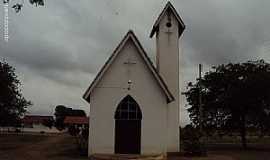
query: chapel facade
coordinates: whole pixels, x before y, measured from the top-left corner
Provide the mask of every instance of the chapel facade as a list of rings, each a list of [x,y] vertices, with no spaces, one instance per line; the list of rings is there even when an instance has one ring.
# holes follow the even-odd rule
[[[99,72],[83,96],[86,101],[90,103],[89,126],[89,156],[93,154],[166,154],[169,152],[175,152],[179,151],[179,109],[180,87],[179,62],[181,57],[179,55],[179,40],[185,28],[184,24],[177,12],[169,1],[158,17],[153,26],[150,37],[156,37],[156,65],[154,65],[143,48],[133,31],[129,30]]]

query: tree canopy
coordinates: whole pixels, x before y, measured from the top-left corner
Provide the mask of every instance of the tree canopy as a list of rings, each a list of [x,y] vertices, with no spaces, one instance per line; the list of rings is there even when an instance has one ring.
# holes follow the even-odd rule
[[[265,62],[264,60],[260,60],[256,61],[250,61],[243,63],[237,63],[235,64],[231,63],[224,65],[215,66],[205,74],[203,78],[194,83],[189,83],[187,87],[187,91],[184,93],[187,99],[189,106],[187,109],[191,120],[195,126],[199,126],[199,93],[202,97],[202,122],[203,128],[221,129],[228,132],[233,131],[238,131],[242,138],[242,143],[243,147],[246,147],[246,140],[247,128],[256,128],[264,131],[268,129],[270,125],[270,64]]]
[[[20,12],[24,4],[24,0],[20,1],[22,2],[15,1],[14,3],[14,0],[3,0],[4,5],[5,4],[10,4],[10,2],[13,9],[14,9],[16,13]],[[29,3],[36,6],[44,6],[44,0],[29,0]]]
[[[26,112],[26,108],[30,105],[31,105],[31,102],[26,100],[22,95],[20,88],[19,88],[21,84],[15,73],[15,69],[6,62],[2,62],[0,61],[0,111],[0,126],[6,126],[15,125],[19,124],[20,116],[21,116]]]

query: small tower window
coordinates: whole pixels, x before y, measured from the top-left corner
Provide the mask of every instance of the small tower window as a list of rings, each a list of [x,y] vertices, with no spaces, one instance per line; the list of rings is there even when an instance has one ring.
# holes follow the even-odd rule
[[[169,29],[172,25],[171,22],[167,22],[166,25]]]

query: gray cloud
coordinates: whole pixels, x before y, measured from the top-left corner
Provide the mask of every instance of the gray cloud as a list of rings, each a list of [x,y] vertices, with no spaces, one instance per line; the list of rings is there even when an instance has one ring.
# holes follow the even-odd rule
[[[155,39],[149,39],[149,33],[156,18],[166,3],[162,0],[137,1],[129,0],[101,0],[91,1],[79,0],[75,2],[73,0],[57,1],[47,0],[45,6],[38,8],[25,4],[21,14],[16,14],[10,9],[9,20],[10,41],[6,44],[0,35],[0,56],[5,58],[15,66],[18,74],[24,85],[22,86],[24,95],[35,104],[29,111],[33,113],[51,114],[53,107],[58,104],[64,104],[85,109],[89,112],[88,104],[82,100],[81,96],[100,68],[128,30],[132,28],[154,62],[155,58]],[[188,81],[194,81],[197,75],[197,63],[204,63],[205,72],[212,65],[223,63],[243,61],[262,58],[269,61],[270,41],[270,27],[269,11],[270,1],[264,0],[257,1],[251,0],[222,0],[218,1],[214,0],[173,0],[173,4],[182,17],[187,27],[182,38],[182,86],[183,90]],[[181,107],[181,124],[189,122],[185,107]],[[183,106],[185,102],[184,97],[181,97]],[[4,13],[0,12],[1,20]]]
[[[187,29],[185,33],[185,40],[186,45],[194,51],[193,54],[189,55],[190,59],[210,64],[215,64],[224,63],[232,61],[242,61],[247,59],[258,58],[258,49],[263,42],[269,40],[270,34],[268,27],[270,23],[268,7],[270,5],[269,1],[260,1],[258,2],[249,0],[247,1],[217,1],[209,0],[193,3],[197,5],[196,9],[192,9],[190,5],[185,0],[182,10],[186,16]]]

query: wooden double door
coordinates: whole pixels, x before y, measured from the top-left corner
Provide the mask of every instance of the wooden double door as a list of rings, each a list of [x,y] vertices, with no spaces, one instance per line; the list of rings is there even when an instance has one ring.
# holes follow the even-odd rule
[[[140,154],[141,146],[141,120],[116,120],[115,123],[115,153],[122,154]]]
[[[115,153],[118,154],[140,154],[141,152],[141,126],[142,114],[139,106],[136,102],[132,97],[128,95],[119,104],[115,113]]]

